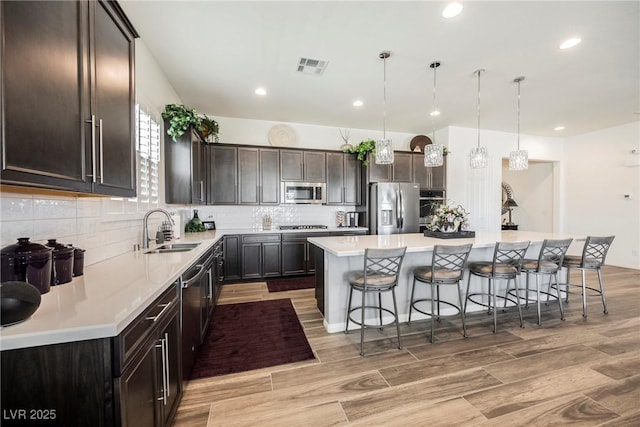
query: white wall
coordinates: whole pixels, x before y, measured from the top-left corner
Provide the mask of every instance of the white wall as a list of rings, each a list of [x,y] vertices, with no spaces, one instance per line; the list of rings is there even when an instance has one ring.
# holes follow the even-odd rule
[[[286,124],[295,131],[297,143],[291,147],[330,150],[338,150],[344,142],[341,138],[339,128],[306,124],[277,122],[237,118],[217,117],[213,114],[205,113],[211,117],[215,117],[220,126],[220,142],[231,144],[266,145],[270,145],[268,135],[271,128],[277,124]],[[361,141],[367,139],[382,139],[383,130],[349,129],[341,129],[349,131],[349,142],[355,146]],[[409,151],[410,140],[416,135],[407,133],[393,132],[386,132],[387,138],[392,138],[395,150]]]
[[[548,162],[529,162],[528,170],[518,171],[510,171],[508,167],[508,159],[503,159],[502,170],[502,181],[508,183],[513,190],[513,199],[519,205],[512,210],[512,220],[522,230],[547,232],[559,228],[554,226],[553,204],[554,174],[554,163]],[[508,222],[509,213],[502,215],[502,222]]]
[[[640,265],[638,254],[640,246],[640,166],[638,166],[638,155],[630,152],[635,149],[636,153],[640,152],[640,121],[629,124],[569,138],[565,142],[565,172],[564,229],[569,232],[600,236],[611,235],[616,236],[608,255],[607,264],[639,269]],[[629,194],[631,198],[625,199],[624,194]]]
[[[515,134],[488,130],[481,130],[481,146],[486,146],[488,150],[488,167],[483,169],[470,169],[468,156],[471,149],[477,146],[477,129],[450,127],[447,135],[448,147],[451,152],[447,159],[447,197],[458,204],[462,204],[470,213],[470,229],[481,231],[493,231],[500,230],[501,222],[501,204],[502,160],[509,157],[509,152],[516,149],[517,141]],[[562,191],[561,179],[562,175],[563,139],[521,135],[521,149],[528,149],[530,160],[558,162],[558,166],[554,168],[553,196],[551,209],[555,218],[559,218],[562,207],[561,200]]]

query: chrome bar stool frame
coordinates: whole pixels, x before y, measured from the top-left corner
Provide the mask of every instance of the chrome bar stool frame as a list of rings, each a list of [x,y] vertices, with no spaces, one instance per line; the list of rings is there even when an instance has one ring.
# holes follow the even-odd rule
[[[406,247],[388,249],[379,249],[369,248],[365,250],[364,259],[364,269],[360,271],[355,271],[348,273],[348,278],[350,289],[347,307],[345,333],[349,333],[349,322],[353,322],[360,326],[360,355],[364,357],[364,328],[377,328],[381,330],[386,326],[396,323],[398,349],[402,348],[396,296],[395,292],[402,264],[406,251]],[[379,314],[379,325],[365,324],[365,313],[367,309],[377,310]],[[393,310],[382,307],[381,294],[385,292],[391,292],[393,300]],[[378,306],[366,305],[365,298],[367,293],[378,294]],[[360,306],[352,308],[353,290],[359,291],[362,297]],[[394,321],[383,325],[383,311],[394,316]],[[362,311],[359,321],[352,317],[352,313],[358,310]]]
[[[493,261],[488,261],[472,262],[468,264],[469,274],[468,278],[464,310],[466,317],[467,304],[469,300],[476,304],[488,307],[488,314],[493,313],[493,332],[496,333],[497,327],[497,312],[496,298],[508,299],[516,303],[518,309],[520,320],[520,326],[524,327],[522,312],[520,304],[519,292],[516,293],[516,302],[502,295],[497,295],[494,281],[499,280],[507,280],[507,290],[509,287],[509,282],[513,279],[515,288],[518,291],[518,279],[521,269],[523,260],[530,243],[529,241],[508,243],[506,242],[497,242],[494,250]],[[488,293],[483,293],[479,292],[469,293],[470,289],[471,277],[475,275],[479,277],[488,279]],[[486,304],[473,298],[479,296],[488,296],[488,301]]]
[[[587,291],[591,291],[601,296],[604,314],[608,314],[608,310],[606,302],[604,283],[602,277],[601,268],[605,262],[606,256],[615,236],[598,237],[594,236],[587,236],[581,256],[572,255],[565,255],[562,266],[567,268],[565,288],[566,297],[565,302],[569,302],[570,287],[581,287],[583,310],[583,317],[587,318]],[[586,286],[586,270],[595,270],[598,277],[599,290],[593,287]],[[580,269],[582,281],[580,285],[570,283],[570,270],[573,268]]]
[[[457,310],[461,317],[464,338],[467,336],[463,309],[463,300],[460,283],[463,278],[465,268],[472,244],[454,246],[434,245],[431,265],[418,267],[413,270],[413,284],[409,303],[408,326],[411,322],[412,309],[431,317],[430,343],[434,343],[434,320],[440,321],[440,304],[445,304]],[[459,305],[440,299],[440,285],[456,285]],[[430,286],[430,298],[414,299],[416,281]],[[426,312],[418,308],[417,304],[422,302],[430,302],[431,310]]]
[[[545,239],[542,244],[538,259],[525,259],[522,265],[521,272],[526,273],[525,297],[525,308],[528,308],[529,302],[533,300],[529,297],[529,280],[531,274],[535,275],[536,283],[536,288],[537,324],[541,326],[540,293],[544,294],[548,297],[546,303],[548,306],[549,297],[557,298],[561,316],[561,320],[564,320],[564,313],[561,294],[558,285],[559,281],[558,274],[561,270],[565,255],[573,239],[569,238],[555,240]],[[539,275],[549,275],[549,284],[546,292],[540,290]],[[557,296],[551,294],[552,287],[551,281],[554,277],[557,292]],[[507,289],[507,295],[515,296],[516,289]],[[505,306],[507,301],[505,297]]]

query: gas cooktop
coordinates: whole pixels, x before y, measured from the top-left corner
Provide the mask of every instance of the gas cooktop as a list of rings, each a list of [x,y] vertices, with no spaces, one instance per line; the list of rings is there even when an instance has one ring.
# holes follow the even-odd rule
[[[329,228],[325,225],[282,225],[278,227],[280,228],[278,229],[285,230],[290,230],[309,229],[324,229]]]

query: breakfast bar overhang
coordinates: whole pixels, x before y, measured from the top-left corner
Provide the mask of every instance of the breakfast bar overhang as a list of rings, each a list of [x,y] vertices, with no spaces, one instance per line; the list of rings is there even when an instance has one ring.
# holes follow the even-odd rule
[[[409,296],[413,278],[412,273],[415,267],[430,264],[434,245],[454,245],[473,244],[468,261],[488,261],[492,259],[496,242],[512,242],[531,241],[525,258],[537,259],[542,243],[546,239],[573,239],[572,250],[577,241],[584,240],[584,236],[577,236],[561,233],[531,232],[522,231],[498,231],[494,232],[476,232],[475,238],[443,239],[427,237],[420,233],[404,234],[325,237],[312,237],[307,240],[315,246],[316,266],[316,292],[319,308],[324,316],[324,326],[328,333],[343,331],[345,327],[346,310],[349,286],[346,279],[347,272],[355,270],[362,270],[363,266],[365,248],[379,248],[384,249],[402,247],[407,247],[396,292],[398,304],[399,318],[400,322],[406,322],[409,304]],[[477,277],[472,277],[470,284],[471,291],[480,291],[483,285]],[[441,298],[457,302],[458,297],[453,287],[449,293],[442,293]],[[471,303],[467,307],[467,312],[483,310],[483,306]],[[504,293],[506,284],[498,281],[496,291]],[[462,285],[464,293],[467,286],[468,274],[466,271]],[[524,276],[520,280],[519,288],[524,289]],[[443,314],[448,314],[446,309],[442,309]]]

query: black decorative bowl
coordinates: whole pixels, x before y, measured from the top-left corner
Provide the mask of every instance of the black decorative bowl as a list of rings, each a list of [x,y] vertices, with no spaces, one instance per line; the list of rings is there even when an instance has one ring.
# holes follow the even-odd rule
[[[38,308],[41,302],[41,295],[39,290],[34,286],[25,282],[15,281],[5,282],[0,284],[0,324],[3,326],[11,325],[25,320],[31,316]]]

